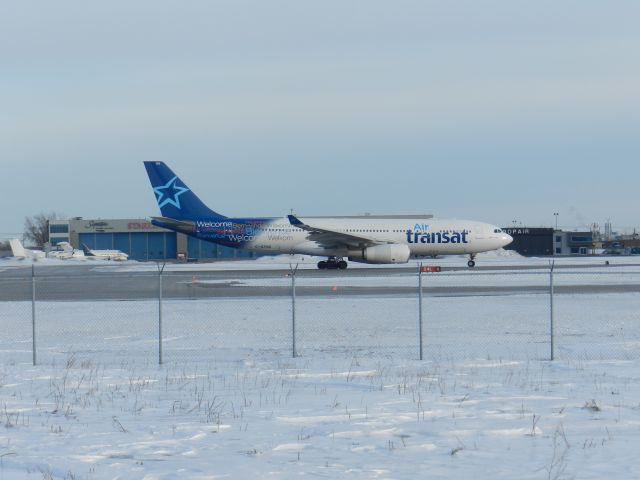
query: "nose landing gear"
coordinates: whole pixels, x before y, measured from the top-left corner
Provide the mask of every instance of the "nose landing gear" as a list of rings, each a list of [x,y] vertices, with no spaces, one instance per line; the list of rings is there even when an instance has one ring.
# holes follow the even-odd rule
[[[470,254],[469,257],[470,259],[467,264],[469,268],[471,268],[475,267],[475,261],[476,254]]]

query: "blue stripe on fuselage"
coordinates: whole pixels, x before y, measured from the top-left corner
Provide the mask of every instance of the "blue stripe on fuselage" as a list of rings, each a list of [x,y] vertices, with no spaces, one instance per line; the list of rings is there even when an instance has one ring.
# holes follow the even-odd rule
[[[212,220],[196,220],[196,236],[201,239],[211,242],[233,247],[239,248],[254,240],[263,231],[271,224],[273,219],[214,219]]]
[[[213,218],[207,219],[194,220],[196,231],[191,236],[210,242],[234,248],[241,248],[253,241],[260,235],[273,225],[279,219],[273,218],[230,218],[224,219]]]

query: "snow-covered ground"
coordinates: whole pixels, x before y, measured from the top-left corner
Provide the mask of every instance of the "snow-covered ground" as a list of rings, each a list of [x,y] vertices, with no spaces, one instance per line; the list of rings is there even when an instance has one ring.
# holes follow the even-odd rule
[[[64,266],[71,267],[81,265],[86,265],[98,267],[103,266],[107,267],[111,266],[132,267],[139,265],[155,266],[155,263],[141,264],[134,260],[119,261],[102,259],[91,257],[83,257],[66,259],[52,258],[39,258],[41,259],[27,258],[3,257],[0,260],[0,272],[13,269],[22,268],[30,268],[34,264],[36,268],[50,266]]]
[[[559,266],[566,265],[582,265],[605,266],[607,261],[610,265],[636,263],[640,264],[640,256],[630,256],[602,257],[595,256],[585,257],[561,257],[553,258],[523,257],[516,252],[501,249],[494,251],[478,254],[476,260],[478,266],[537,266],[548,269],[551,259]],[[241,260],[180,264],[167,264],[166,271],[207,271],[276,269],[288,270],[291,265],[297,265],[301,269],[316,269],[318,261],[327,258],[301,255],[280,255],[260,257],[254,260]],[[124,262],[117,264],[98,265],[94,270],[105,272],[115,271],[122,272],[133,272],[156,271],[157,267],[156,263],[150,262]],[[436,258],[413,259],[408,263],[417,267],[420,263],[426,265],[455,266],[464,267],[468,261],[468,256],[448,256]],[[397,265],[373,265],[349,262],[349,269],[387,268],[392,270],[398,267],[405,268],[407,264]]]
[[[301,255],[279,255],[261,257],[256,259],[189,263],[168,263],[165,270],[174,272],[187,271],[262,270],[267,269],[276,269],[288,270],[290,265],[298,265],[300,269],[316,269],[317,262],[326,258]],[[606,262],[611,265],[636,263],[640,265],[640,256],[579,256],[547,258],[524,257],[513,251],[500,249],[495,251],[478,254],[476,261],[479,266],[538,266],[542,268],[548,268],[551,259],[558,265],[583,265],[604,266]],[[28,259],[21,260],[9,257],[0,259],[0,272],[7,269],[24,268],[34,263],[38,266],[70,266],[82,264],[94,266],[94,272],[157,272],[157,263],[130,261],[117,262],[105,260],[76,260],[42,259],[35,261]],[[420,262],[426,265],[457,266],[465,266],[468,258],[464,256],[448,256],[434,259],[428,258],[418,260],[412,259],[408,264],[417,266]],[[349,269],[383,268],[394,269],[399,265],[372,265],[349,262]]]
[[[556,361],[549,362],[548,295],[425,298],[424,361],[418,361],[417,304],[415,297],[351,297],[299,298],[297,305],[297,358],[291,358],[291,316],[288,298],[180,300],[163,302],[164,365],[158,367],[157,302],[37,302],[38,366],[31,366],[31,304],[23,302],[0,302],[0,479],[64,479],[143,478],[147,479],[288,478],[306,476],[326,478],[531,478],[637,478],[640,465],[636,452],[640,445],[640,294],[556,295]]]
[[[635,479],[640,466],[637,454],[640,423],[638,364],[630,361],[604,362],[572,361],[557,362],[476,360],[458,361],[444,359],[421,362],[397,359],[313,357],[293,359],[259,353],[245,359],[215,358],[196,365],[171,364],[161,368],[127,358],[115,367],[71,357],[56,366],[2,365],[0,371],[3,418],[0,433],[0,479],[80,478],[211,479],[224,478],[407,478],[545,479],[550,478]]]
[[[488,271],[476,270],[432,273],[423,275],[423,286],[428,287],[473,286],[481,287],[496,286],[548,286],[550,281],[548,268],[539,270],[510,270]],[[632,267],[617,267],[613,266],[584,269],[559,269],[554,272],[554,284],[558,286],[583,285],[607,285],[640,284],[640,265]],[[338,274],[319,277],[303,277],[297,279],[297,286],[358,286],[362,287],[375,286],[402,287],[417,286],[417,270],[415,274],[406,272],[391,276],[359,276],[353,275],[345,276]],[[291,277],[286,273],[278,277],[234,280],[234,285],[243,286],[287,286],[291,284]],[[221,282],[220,278],[207,279],[206,275],[184,276],[183,283],[217,284]]]
[[[523,295],[500,296],[424,297],[423,339],[426,356],[466,360],[473,358],[495,358],[513,360],[549,358],[549,300],[547,295]],[[290,298],[282,297],[266,298],[219,298],[196,300],[164,300],[163,305],[163,338],[164,356],[167,361],[196,363],[209,354],[226,357],[265,351],[280,355],[291,353],[292,333]],[[415,297],[328,296],[324,297],[299,297],[296,306],[296,332],[297,352],[304,356],[364,356],[417,358],[418,354],[418,303]],[[70,352],[104,364],[120,362],[124,357],[156,359],[158,347],[158,301],[41,302],[36,304],[37,350],[39,360],[44,363],[63,362]],[[640,356],[639,293],[555,296],[555,347],[557,358],[586,359],[633,359]],[[0,352],[8,362],[21,363],[31,361],[31,302],[0,302]]]

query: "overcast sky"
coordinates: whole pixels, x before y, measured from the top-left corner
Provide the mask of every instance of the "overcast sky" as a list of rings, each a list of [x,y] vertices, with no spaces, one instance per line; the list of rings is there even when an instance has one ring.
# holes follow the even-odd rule
[[[142,1],[3,2],[0,13],[0,172],[3,188],[0,233],[21,232],[25,215],[54,210],[70,216],[124,218],[159,214],[142,162],[146,160],[165,160],[211,208],[228,216],[281,216],[293,209],[300,215],[379,213],[433,213],[440,217],[468,218],[500,224],[552,225],[557,211],[561,226],[583,227],[610,218],[616,227],[639,227],[640,133],[640,2],[634,1],[326,1]]]

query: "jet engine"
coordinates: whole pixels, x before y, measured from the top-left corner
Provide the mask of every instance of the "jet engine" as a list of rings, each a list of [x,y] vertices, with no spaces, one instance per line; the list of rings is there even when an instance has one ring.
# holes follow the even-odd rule
[[[395,244],[386,244],[366,248],[356,252],[349,252],[349,260],[359,262],[374,264],[394,264],[407,263],[410,257],[410,250],[407,245]]]

